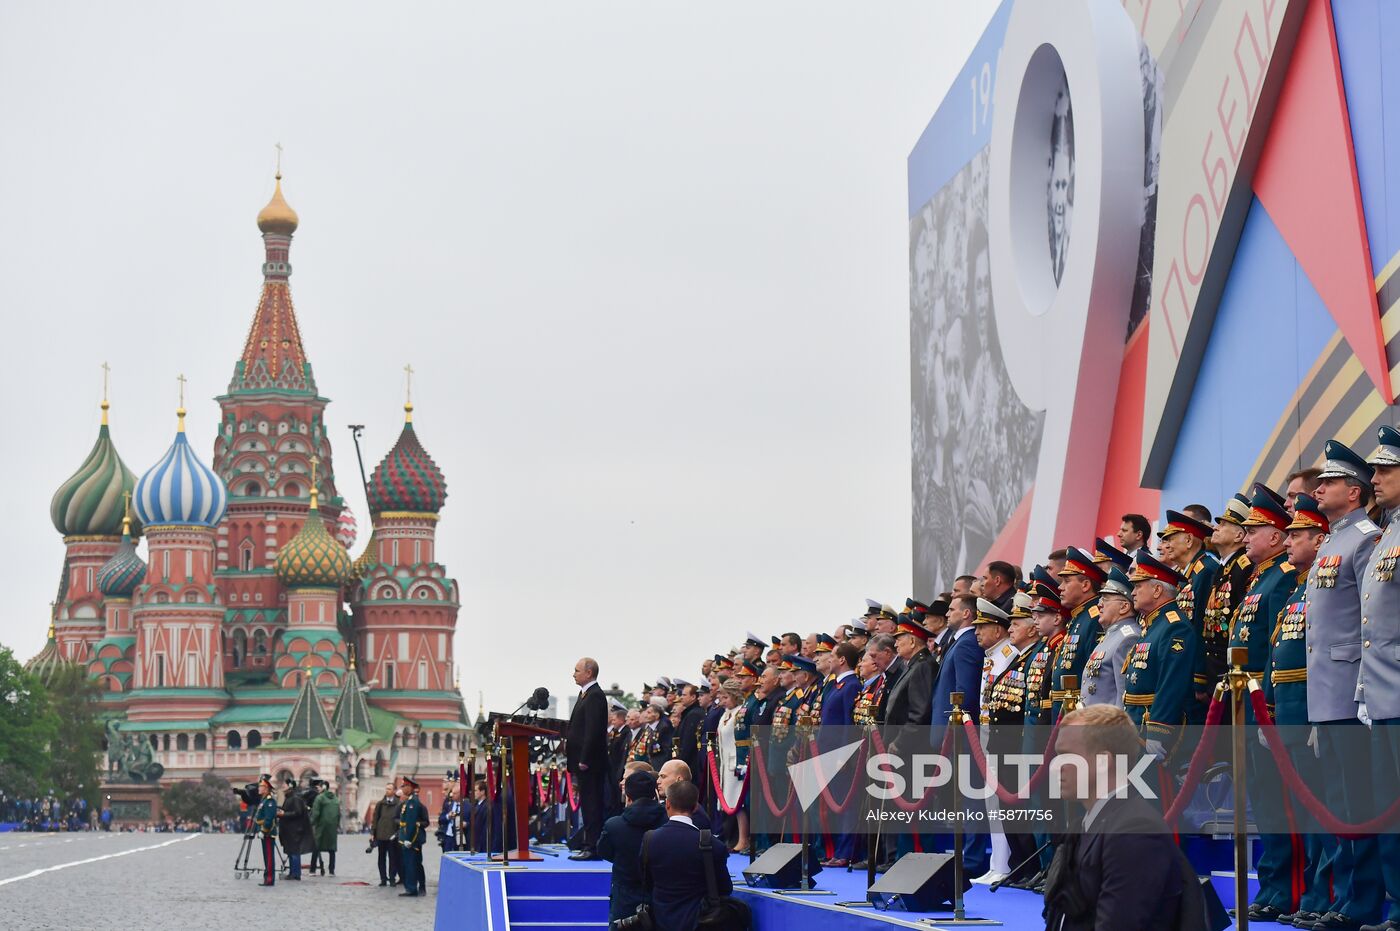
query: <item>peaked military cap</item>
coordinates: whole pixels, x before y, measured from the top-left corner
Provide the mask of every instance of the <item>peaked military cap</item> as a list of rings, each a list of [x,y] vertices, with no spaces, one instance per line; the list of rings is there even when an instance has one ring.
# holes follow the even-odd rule
[[[1204,523],[1182,512],[1173,510],[1166,510],[1166,524],[1157,534],[1159,538],[1166,539],[1178,533],[1187,533],[1202,540],[1208,539],[1211,535],[1211,528]]]
[[[1132,559],[1128,554],[1112,544],[1107,538],[1101,537],[1095,539],[1093,561],[1107,572],[1108,567],[1103,563],[1110,563],[1126,571],[1131,565]]]
[[[749,660],[745,660],[736,667],[737,675],[751,675],[757,677],[761,672],[761,666],[753,661]]]
[[[1349,478],[1369,485],[1373,478],[1373,470],[1361,456],[1336,439],[1329,439],[1324,446],[1324,455],[1325,459],[1319,479],[1334,478]]]
[[[1178,590],[1185,582],[1184,576],[1143,549],[1137,553],[1129,578],[1131,582],[1148,581],[1148,580],[1162,582]]]
[[[881,602],[866,597],[867,610],[864,615],[867,617],[871,617],[879,614],[881,609]]]
[[[977,612],[973,624],[993,623],[1007,628],[1010,619],[1008,614],[991,601],[978,597],[977,602]]]
[[[1021,591],[1017,591],[1013,597],[1013,608],[1010,615],[1011,619],[1026,619],[1030,618],[1030,609],[1032,602],[1032,598],[1027,592]]]
[[[869,631],[865,618],[856,618],[851,621],[849,625],[853,633],[868,635]]]
[[[1244,526],[1271,526],[1284,531],[1292,520],[1283,502],[1270,488],[1258,482],[1254,487],[1254,494],[1251,500],[1250,516],[1243,522]]]
[[[1129,574],[1123,569],[1115,565],[1109,568],[1106,580],[1100,590],[1100,594],[1114,594],[1130,598],[1132,585]]]
[[[1030,610],[1033,613],[1065,613],[1058,589],[1037,582],[1033,584],[1030,594],[1032,599]]]
[[[1058,596],[1060,586],[1057,578],[1051,574],[1048,568],[1042,565],[1036,565],[1032,570],[1030,577],[1032,584],[1032,588],[1037,583],[1053,591]]]
[[[662,676],[657,678],[657,686],[668,690],[674,685],[670,677]]]
[[[906,634],[912,635],[922,641],[926,641],[929,636],[929,631],[925,628],[909,614],[901,614],[896,624],[895,635]]]
[[[1290,530],[1299,529],[1319,529],[1324,533],[1330,533],[1330,520],[1321,512],[1318,502],[1313,496],[1304,493],[1298,495],[1295,504],[1295,511],[1293,520],[1286,529]]]
[[[898,613],[892,606],[885,604],[880,606],[880,614],[893,620],[897,618]]]
[[[799,655],[791,656],[791,662],[792,666],[795,671],[816,674],[817,670],[814,659]]]
[[[1400,465],[1400,431],[1393,426],[1383,424],[1378,430],[1378,448],[1367,461],[1370,466],[1393,466]]]
[[[746,635],[745,645],[749,645],[761,648],[763,648],[769,645],[765,640],[754,633],[750,631]]]
[[[419,783],[409,776],[403,776],[401,777],[402,782],[415,790],[419,788]]]
[[[906,599],[905,605],[911,612],[917,610],[927,614],[929,609],[928,605],[911,597]]]
[[[821,633],[817,635],[816,652],[830,652],[835,648],[836,644],[835,638],[828,634]]]
[[[927,614],[938,617],[946,617],[949,607],[949,603],[941,599],[936,599],[930,604]]]
[[[1237,493],[1226,503],[1224,511],[1220,515],[1217,522],[1230,523],[1242,527],[1249,516],[1250,508],[1250,500],[1241,493]]]
[[[1101,584],[1106,576],[1105,572],[1099,565],[1095,564],[1091,556],[1078,547],[1070,546],[1067,550],[1065,567],[1057,574],[1062,577],[1081,575],[1086,576],[1093,584]]]
[[[773,647],[780,647],[782,644],[782,637],[775,635],[770,637],[770,642]]]

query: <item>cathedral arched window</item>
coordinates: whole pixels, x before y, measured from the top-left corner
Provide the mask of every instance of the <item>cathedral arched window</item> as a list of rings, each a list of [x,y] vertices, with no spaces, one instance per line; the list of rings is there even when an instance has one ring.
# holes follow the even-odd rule
[[[248,731],[247,738],[247,748],[250,750],[256,749],[261,746],[262,738],[260,732],[256,729]]]
[[[232,639],[232,664],[234,668],[240,668],[247,653],[247,633],[240,628],[234,631]]]
[[[227,734],[226,740],[228,749],[233,750],[238,750],[242,749],[242,735],[236,730],[230,730]]]
[[[441,749],[440,740],[440,734],[434,733],[431,740],[431,745],[432,749]]]
[[[253,561],[254,551],[251,543],[245,543],[240,552],[240,566],[243,571],[250,571],[253,567]],[[256,487],[253,485],[249,485],[250,489]],[[250,491],[250,494],[255,493]]]
[[[186,734],[178,734],[176,740],[176,751],[189,751],[189,736]]]
[[[289,497],[299,497],[301,493],[300,486],[296,483],[288,483],[285,487],[285,492],[284,496]]]
[[[449,734],[444,737],[443,743],[445,749],[449,750],[453,749],[453,735]]]
[[[186,603],[198,603],[199,599],[199,595],[197,591],[189,591],[184,594],[183,601]]]
[[[374,776],[379,777],[384,776],[386,771],[386,762],[383,751],[377,751],[374,766]]]
[[[418,736],[418,749],[428,749],[428,734],[420,732]]]
[[[170,734],[164,734],[162,740],[163,750],[168,752],[171,748]]]
[[[267,635],[265,630],[260,628],[254,631],[254,652],[258,655],[265,655],[267,651]]]
[[[207,738],[205,734],[197,734],[194,738],[194,751],[207,751]]]
[[[250,497],[261,496],[261,487],[259,483],[254,481],[250,481],[244,486],[243,495]]]

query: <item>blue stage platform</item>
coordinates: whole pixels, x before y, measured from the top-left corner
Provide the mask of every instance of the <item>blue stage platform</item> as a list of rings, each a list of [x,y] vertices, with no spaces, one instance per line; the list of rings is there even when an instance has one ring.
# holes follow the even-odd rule
[[[568,860],[564,847],[541,847],[544,861],[502,867],[480,855],[448,854],[442,858],[435,925],[436,931],[533,929],[537,931],[607,927],[610,864],[603,862],[578,863]],[[814,927],[859,931],[881,931],[895,927],[930,929],[940,928],[939,919],[951,919],[951,911],[922,912],[879,911],[870,906],[852,907],[840,903],[865,902],[865,873],[826,869],[815,880],[821,894],[796,894],[744,887],[740,873],[748,859],[735,856],[728,862],[737,894],[753,909],[754,931],[809,931]],[[984,886],[973,886],[966,896],[967,917],[995,919],[1014,931],[1043,928],[1040,895],[1007,887],[994,893]],[[1232,879],[1228,873],[1216,873],[1211,877],[1227,908],[1233,905]]]

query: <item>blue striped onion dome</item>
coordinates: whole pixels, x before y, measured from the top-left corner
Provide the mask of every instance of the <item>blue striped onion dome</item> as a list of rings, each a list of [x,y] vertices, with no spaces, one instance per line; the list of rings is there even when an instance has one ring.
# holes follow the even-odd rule
[[[95,581],[98,589],[105,597],[130,598],[136,588],[145,578],[147,566],[137,553],[129,532],[124,533],[119,548],[97,573]]]
[[[80,467],[54,494],[50,507],[51,520],[55,528],[66,536],[116,536],[120,531],[123,515],[123,493],[131,490],[135,483],[135,476],[116,453],[107,424],[103,422],[96,442]]]
[[[180,428],[174,441],[160,461],[143,475],[137,484],[133,504],[143,526],[172,525],[214,526],[218,524],[226,509],[228,491],[221,479],[196,456],[189,444],[184,431],[182,411]]]

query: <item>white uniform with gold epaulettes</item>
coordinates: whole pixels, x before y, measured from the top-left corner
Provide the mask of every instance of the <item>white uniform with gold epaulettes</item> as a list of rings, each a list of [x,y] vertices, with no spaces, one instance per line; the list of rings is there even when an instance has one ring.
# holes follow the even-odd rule
[[[982,700],[979,707],[985,709],[991,700],[992,687],[1000,675],[1020,656],[1020,652],[1013,646],[1007,637],[986,650],[982,680]],[[991,821],[989,830],[992,850],[990,872],[1006,874],[1010,871],[1010,847],[999,821]],[[985,710],[981,714],[979,733],[983,749],[987,746],[990,724]],[[999,809],[999,799],[993,795],[985,801],[989,814]]]

